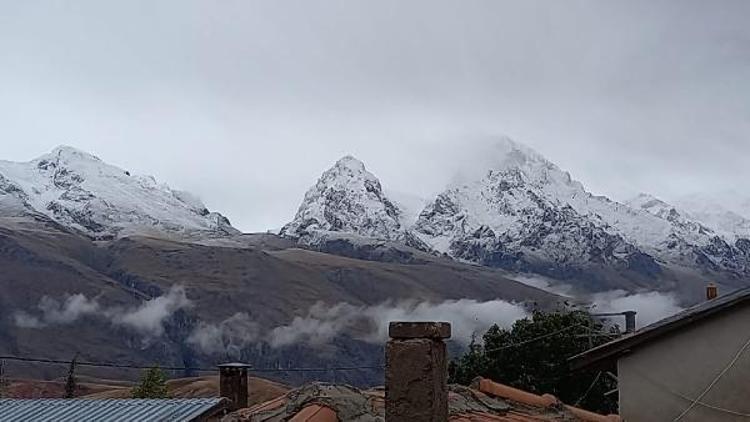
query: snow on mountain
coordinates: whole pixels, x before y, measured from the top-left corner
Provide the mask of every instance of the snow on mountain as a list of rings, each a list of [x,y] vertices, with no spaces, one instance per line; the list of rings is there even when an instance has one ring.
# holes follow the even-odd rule
[[[426,243],[435,249],[455,257],[488,265],[525,270],[535,267],[542,268],[554,263],[554,272],[566,271],[595,262],[619,268],[650,272],[659,271],[656,263],[636,245],[633,239],[627,237],[611,224],[620,220],[614,215],[626,213],[625,207],[586,192],[583,186],[535,151],[507,139],[501,139],[491,153],[496,162],[480,179],[453,183],[424,209],[414,227],[415,233]],[[641,235],[641,231],[634,231],[633,235]],[[644,231],[642,237],[651,235]],[[644,217],[635,213],[632,217]]]
[[[580,269],[595,266],[634,272],[651,277],[659,273],[663,264],[740,274],[750,273],[750,257],[743,243],[728,241],[699,220],[654,197],[643,195],[623,204],[590,193],[567,173],[535,151],[509,139],[503,138],[466,175],[459,177],[417,213],[412,211],[417,201],[406,207],[385,194],[378,180],[355,158],[345,157],[323,175],[315,186],[308,191],[294,220],[282,229],[282,235],[298,238],[320,238],[321,233],[336,233],[335,238],[355,234],[360,245],[363,237],[385,241],[407,241],[411,246],[446,254],[457,259],[510,269],[564,277],[580,275]]]
[[[133,175],[122,169],[105,163],[91,154],[66,146],[56,148],[50,153],[26,163],[0,161],[0,216],[30,215],[37,214],[44,215],[63,225],[81,231],[94,239],[108,239],[132,234],[169,235],[185,235],[202,234],[219,236],[238,233],[224,216],[208,210],[200,200],[186,192],[176,191],[148,176]]]
[[[400,211],[400,222],[403,227],[411,227],[417,220],[421,212],[430,201],[420,196],[400,191],[383,188],[386,195]]]
[[[748,272],[748,256],[742,249],[728,242],[709,228],[656,198],[641,195],[626,205],[601,196],[593,195],[565,172],[533,150],[504,138],[495,148],[496,164],[481,179],[451,186],[423,211],[413,229],[422,240],[437,250],[458,257],[505,267],[533,262],[552,263],[564,267],[596,264],[648,273],[657,273],[657,263],[662,263],[744,274]]]
[[[666,202],[649,194],[642,193],[624,203],[636,210],[642,210],[670,223],[673,230],[678,231],[682,236],[687,236],[691,233],[695,234],[694,239],[698,244],[707,237],[713,237],[717,235],[712,229],[701,223],[699,219],[694,218],[689,214]]]
[[[695,194],[679,198],[675,203],[692,217],[700,221],[718,234],[729,239],[750,238],[750,198],[738,192],[729,191],[706,194]]]
[[[362,162],[351,156],[346,156],[337,161],[333,167],[323,173],[315,185],[307,191],[294,219],[281,229],[281,234],[294,237],[301,237],[312,232],[345,232],[367,237],[389,240],[394,240],[402,230],[400,218],[402,213],[396,205],[385,195],[378,179],[366,169]]]

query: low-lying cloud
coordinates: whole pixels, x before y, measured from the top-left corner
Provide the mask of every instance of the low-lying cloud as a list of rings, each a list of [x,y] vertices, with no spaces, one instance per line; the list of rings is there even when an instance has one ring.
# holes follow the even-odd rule
[[[516,320],[529,315],[522,306],[499,300],[481,302],[467,298],[436,303],[411,301],[387,302],[372,306],[358,306],[347,303],[331,305],[319,302],[310,307],[305,315],[295,317],[289,323],[264,331],[245,313],[238,313],[227,319],[216,324],[199,323],[189,337],[188,342],[202,352],[208,354],[225,354],[236,355],[245,347],[256,342],[265,343],[275,348],[301,344],[317,348],[328,344],[336,337],[343,334],[351,335],[360,340],[371,343],[382,343],[387,340],[388,322],[393,321],[446,321],[452,323],[453,339],[463,344],[468,344],[474,334],[483,334],[493,323],[507,328]]]
[[[329,305],[319,302],[314,305],[303,315],[295,317],[287,324],[263,329],[247,312],[239,312],[217,323],[198,321],[185,342],[204,354],[239,356],[242,350],[255,343],[263,343],[275,348],[297,345],[320,347],[330,343],[339,335],[348,335],[369,343],[382,343],[386,341],[389,321],[446,321],[452,324],[452,340],[467,346],[474,336],[481,335],[494,324],[507,328],[517,320],[530,315],[523,306],[502,300],[480,301],[469,299],[459,299],[435,303],[423,301],[390,301],[370,306],[360,306],[344,303]],[[35,312],[17,311],[13,317],[17,326],[25,328],[41,328],[50,326],[72,324],[85,317],[100,317],[113,325],[127,327],[146,336],[157,337],[164,334],[164,324],[176,311],[193,306],[182,286],[173,286],[167,293],[132,307],[103,307],[96,298],[89,298],[82,294],[67,295],[60,300],[45,296],[40,301]],[[677,298],[670,294],[651,292],[629,294],[621,289],[592,295],[584,299],[590,304],[592,312],[619,312],[633,310],[637,312],[637,325],[641,327],[681,311]]]
[[[680,312],[683,308],[679,306],[677,298],[672,294],[653,291],[640,293],[630,294],[622,290],[615,290],[591,295],[591,300],[594,305],[592,312],[619,312],[632,310],[637,312],[636,321],[638,328],[646,326],[664,318]]]
[[[387,302],[371,306],[359,306],[346,303],[331,305],[320,302],[315,304],[303,315],[295,317],[287,324],[264,330],[245,313],[239,313],[216,324],[199,323],[187,341],[203,353],[238,355],[242,349],[254,343],[265,343],[274,348],[302,345],[318,348],[331,343],[339,335],[349,335],[368,343],[381,344],[388,340],[388,324],[392,321],[446,321],[452,324],[452,339],[463,345],[469,344],[473,336],[481,335],[494,324],[508,328],[517,320],[529,316],[529,312],[522,306],[501,300],[479,301],[468,299],[459,299],[437,303],[413,301]],[[677,300],[673,295],[656,292],[630,294],[621,290],[595,294],[587,298],[592,312],[620,312],[630,310],[637,310],[637,324],[641,327],[680,311]],[[623,325],[623,321],[612,319],[612,323]]]
[[[273,329],[267,337],[269,344],[275,348],[301,342],[314,346],[324,344],[343,332],[361,327],[366,331],[358,337],[362,340],[375,343],[384,342],[387,338],[388,322],[393,321],[446,321],[452,323],[453,339],[463,344],[468,344],[475,333],[481,334],[494,324],[509,327],[515,320],[527,316],[526,310],[521,306],[500,300],[482,302],[468,299],[460,299],[437,303],[408,301],[395,303],[389,302],[373,306],[355,306],[345,303],[329,306],[319,303],[310,308],[307,315],[295,317],[289,324]]]
[[[173,286],[166,294],[144,302],[136,308],[128,310],[116,309],[109,310],[105,314],[114,324],[128,326],[140,332],[144,332],[158,337],[164,333],[164,321],[177,311],[191,306],[191,301],[187,298],[185,289],[181,286]]]
[[[82,294],[66,295],[61,301],[45,295],[37,306],[38,312],[34,313],[23,311],[17,311],[13,316],[16,326],[24,328],[40,328],[57,325],[65,325],[72,324],[86,316],[94,316],[106,319],[112,324],[129,327],[140,333],[152,336],[161,336],[164,332],[164,323],[175,311],[192,306],[183,286],[172,286],[166,294],[143,302],[139,306],[131,308],[121,307],[103,307],[96,298],[88,298]]]
[[[84,294],[73,294],[65,297],[62,302],[47,296],[42,297],[37,307],[40,312],[39,316],[33,315],[23,311],[17,312],[14,317],[17,326],[25,328],[39,328],[50,325],[58,325],[69,324],[86,315],[93,314],[99,311],[99,303],[94,299],[88,299]]]
[[[511,279],[530,286],[561,296],[571,298],[575,296],[574,292],[574,288],[572,285],[563,283],[557,280],[537,275],[529,274],[517,274],[508,277]]]
[[[227,354],[231,356],[239,356],[242,349],[257,341],[261,338],[261,332],[259,324],[251,319],[248,313],[237,313],[218,324],[209,324],[204,322],[200,322],[187,339],[187,342],[207,354]]]

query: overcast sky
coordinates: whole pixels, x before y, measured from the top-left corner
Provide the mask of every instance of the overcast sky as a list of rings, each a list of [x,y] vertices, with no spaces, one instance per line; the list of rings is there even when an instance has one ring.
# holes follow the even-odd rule
[[[747,190],[750,167],[750,1],[419,1],[295,1],[85,0],[70,1],[0,0],[0,158],[27,161],[63,143],[92,152],[106,161],[198,194],[210,208],[226,214],[238,228],[253,231],[280,226],[292,217],[305,190],[339,157],[350,152],[364,161],[388,188],[427,196],[442,188],[457,151],[466,152],[503,133],[538,150],[584,183],[592,191],[622,199],[644,190],[669,198],[695,191],[735,188]]]

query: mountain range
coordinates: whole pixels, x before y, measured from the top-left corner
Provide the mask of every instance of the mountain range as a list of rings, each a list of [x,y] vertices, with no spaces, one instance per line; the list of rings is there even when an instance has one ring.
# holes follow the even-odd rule
[[[219,236],[239,233],[223,215],[209,211],[201,201],[189,193],[173,190],[151,177],[132,175],[128,171],[106,164],[96,157],[80,150],[64,146],[27,163],[0,161],[0,215],[5,217],[20,216],[46,217],[65,227],[97,240],[109,240],[130,234],[179,235],[188,238],[193,235],[199,236]]]
[[[27,163],[0,161],[0,353],[53,359],[68,358],[80,351],[86,360],[206,366],[226,359],[241,359],[257,366],[320,366],[339,359],[354,364],[378,363],[380,346],[349,336],[331,336],[323,354],[318,345],[293,344],[277,347],[257,337],[236,339],[239,334],[310,323],[311,311],[321,302],[332,312],[346,306],[398,306],[403,300],[437,304],[447,300],[504,301],[526,308],[559,306],[569,299],[524,283],[538,277],[544,284],[565,284],[575,295],[614,290],[671,292],[686,304],[699,300],[708,279],[728,288],[744,286],[750,274],[750,206],[737,197],[712,206],[712,201],[693,196],[675,206],[645,193],[623,203],[590,193],[567,173],[538,153],[508,139],[501,139],[489,155],[489,164],[472,177],[457,178],[427,202],[392,193],[400,187],[384,187],[364,163],[351,156],[341,158],[307,191],[294,218],[277,233],[241,233],[221,213],[211,211],[195,195],[170,188],[151,177],[132,174],[85,152],[64,146]],[[220,346],[206,352],[188,340],[201,328]],[[155,337],[153,327],[136,320],[152,314],[150,306],[162,305]],[[348,381],[364,385],[382,375],[376,372],[347,374]],[[165,305],[176,285],[185,292],[179,306]],[[285,381],[300,381],[298,373],[280,373]],[[135,328],[152,328],[149,335]]]
[[[750,242],[747,231],[750,221],[740,213],[695,198],[684,202],[682,209],[645,193],[623,203],[590,193],[580,182],[535,151],[506,138],[499,141],[492,152],[493,164],[479,177],[450,184],[420,211],[408,210],[389,197],[379,181],[361,162],[351,157],[341,159],[307,192],[294,219],[281,230],[282,235],[323,250],[334,250],[329,244],[350,236],[355,244],[368,243],[364,239],[400,242],[426,252],[448,256],[456,260],[517,272],[537,274],[574,284],[587,290],[654,288],[679,287],[679,280],[688,277],[706,278],[733,286],[742,285],[750,274]],[[405,216],[418,215],[413,221]]]
[[[299,329],[296,324],[316,324],[314,311],[321,303],[332,309],[378,307],[394,309],[461,300],[486,301],[501,300],[525,307],[553,307],[560,297],[512,279],[506,271],[464,263],[403,245],[398,238],[386,242],[363,237],[363,245],[340,254],[323,253],[287,237],[267,233],[247,234],[235,229],[225,217],[209,210],[194,196],[105,163],[93,155],[68,147],[58,147],[50,153],[26,163],[0,162],[0,329],[0,354],[47,359],[68,359],[80,352],[80,359],[90,361],[204,367],[228,360],[242,360],[259,367],[319,367],[338,361],[353,365],[378,366],[382,355],[382,344],[355,338],[349,333],[330,332],[328,322],[320,322],[318,333],[326,339],[323,344],[271,342],[267,339],[279,330],[286,336],[316,333],[309,325]],[[58,378],[63,368],[7,362],[6,371],[28,377]],[[316,374],[367,386],[383,377],[378,369],[342,374]],[[131,379],[140,375],[131,371],[81,368],[87,375]],[[290,382],[304,381],[306,373],[278,371],[274,377]],[[377,181],[366,182],[372,191]],[[371,331],[366,325],[352,329]]]

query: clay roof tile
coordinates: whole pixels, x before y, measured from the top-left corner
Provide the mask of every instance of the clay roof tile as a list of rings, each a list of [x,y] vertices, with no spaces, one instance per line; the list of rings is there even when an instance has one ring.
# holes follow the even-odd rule
[[[338,417],[335,411],[327,407],[315,404],[305,407],[288,421],[291,422],[338,422]]]

